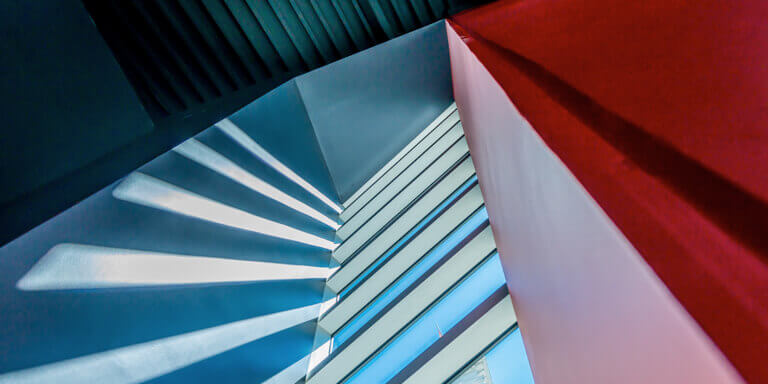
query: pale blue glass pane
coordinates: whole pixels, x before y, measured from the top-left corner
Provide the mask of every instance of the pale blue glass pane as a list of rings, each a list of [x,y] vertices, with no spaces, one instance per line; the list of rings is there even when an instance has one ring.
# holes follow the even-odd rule
[[[534,382],[520,332],[520,330],[516,329],[490,351],[486,356],[486,360],[493,384],[533,384]]]
[[[493,293],[497,289],[505,284],[505,281],[498,255],[494,255],[417,320],[367,363],[353,376],[346,382],[351,383],[381,383],[389,380],[440,338],[439,332],[444,333],[448,331]]]
[[[488,219],[487,212],[484,206],[449,235],[436,247],[424,257],[412,268],[397,280],[361,312],[334,335],[334,348],[343,344],[363,326],[376,316],[380,311],[388,305],[428,270],[440,260],[451,250]]]
[[[460,187],[439,206],[432,211],[428,216],[421,221],[392,247],[386,253],[380,257],[362,273],[339,294],[340,300],[345,297],[369,275],[379,266],[400,250],[406,242],[418,233],[433,219],[447,209],[448,205],[455,200],[464,192],[470,188],[478,178],[474,175]]]

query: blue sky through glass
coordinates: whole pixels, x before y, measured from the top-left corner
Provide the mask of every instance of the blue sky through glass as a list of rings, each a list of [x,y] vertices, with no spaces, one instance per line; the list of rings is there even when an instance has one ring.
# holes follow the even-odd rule
[[[351,383],[375,383],[386,382],[406,366],[435,342],[439,339],[438,328],[444,334],[448,331],[480,304],[497,289],[505,283],[504,277],[498,255],[494,255],[425,313],[368,362],[346,382]]]
[[[532,375],[519,327],[507,336],[490,351],[486,355],[486,362],[494,384],[535,384]]]
[[[342,328],[334,336],[334,348],[343,344],[362,327],[374,317],[436,263],[440,260],[451,250],[488,219],[486,208],[482,207],[460,226],[445,238],[442,242],[423,258],[412,268],[404,274],[369,305]]]
[[[477,180],[477,176],[474,175],[460,187],[439,206],[435,209],[425,218],[421,221],[382,256],[362,273],[339,294],[340,300],[345,297],[369,275],[379,266],[400,250],[407,241],[417,234],[433,219],[447,209],[448,205],[459,197],[462,193],[470,188]]]

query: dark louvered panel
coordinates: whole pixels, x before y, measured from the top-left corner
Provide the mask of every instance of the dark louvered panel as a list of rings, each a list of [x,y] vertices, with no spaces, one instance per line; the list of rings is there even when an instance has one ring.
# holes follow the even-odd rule
[[[443,18],[449,14],[486,0],[84,0],[86,6],[156,123],[178,115],[186,118],[205,111],[215,102],[221,110],[221,100],[238,99],[228,97],[246,89],[251,94],[263,94],[280,82]]]

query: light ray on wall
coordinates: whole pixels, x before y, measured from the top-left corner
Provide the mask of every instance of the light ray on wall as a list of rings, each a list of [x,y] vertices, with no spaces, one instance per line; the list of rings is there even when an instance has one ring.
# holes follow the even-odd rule
[[[339,224],[306,204],[292,197],[246,171],[230,160],[207,146],[193,138],[186,141],[173,149],[177,153],[241,184],[288,207],[300,212],[319,221],[335,230],[339,229]]]
[[[215,124],[215,125],[230,137],[243,147],[261,159],[273,168],[309,192],[338,213],[341,213],[342,209],[335,203],[306,181],[270,154],[262,147],[255,142],[254,140],[227,118]]]
[[[59,244],[49,250],[17,284],[17,288],[27,291],[66,289],[87,289],[152,286],[226,283],[297,279],[326,279],[331,270],[329,268],[266,262],[171,254],[77,244]]]
[[[327,240],[270,220],[262,218],[246,212],[209,199],[155,178],[134,171],[112,191],[113,196],[118,199],[138,204],[181,214],[224,225],[237,228],[333,250],[337,244]]]
[[[334,339],[330,338],[311,353],[308,366],[308,372],[310,372],[329,356],[331,352],[333,344],[333,340]]]
[[[321,304],[307,306],[244,320],[183,334],[45,365],[0,375],[0,384],[39,384],[50,383],[65,384],[98,383],[125,384],[143,382],[172,372],[262,338],[316,318]]]

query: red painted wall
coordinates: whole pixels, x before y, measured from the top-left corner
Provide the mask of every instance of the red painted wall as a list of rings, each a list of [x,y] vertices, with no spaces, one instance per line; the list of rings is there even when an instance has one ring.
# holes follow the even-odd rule
[[[608,367],[625,382],[631,377],[654,382],[681,382],[674,374],[699,374],[716,369],[690,382],[736,380],[723,354],[749,382],[768,382],[768,369],[763,357],[768,355],[768,270],[766,263],[768,235],[768,166],[767,157],[768,97],[768,31],[761,21],[768,18],[763,2],[632,2],[533,0],[503,1],[457,16],[453,24],[463,39],[450,37],[455,93],[518,311],[537,380],[548,382],[583,382],[556,375],[566,371],[588,381],[609,382],[618,378],[596,369]],[[624,251],[615,241],[628,238]],[[525,139],[524,131],[540,140]]]

